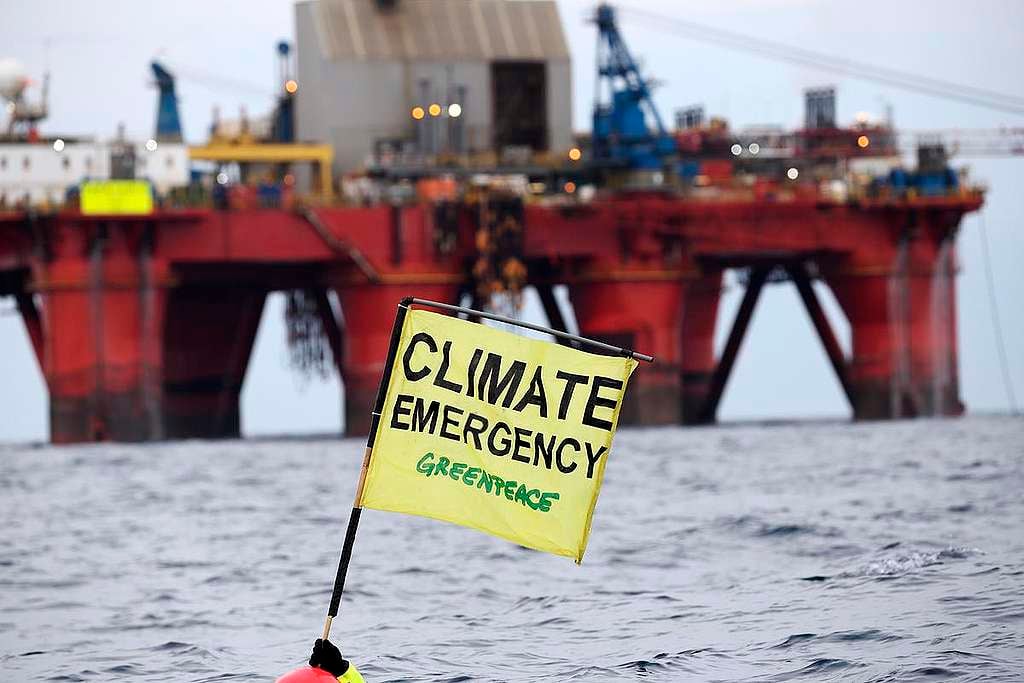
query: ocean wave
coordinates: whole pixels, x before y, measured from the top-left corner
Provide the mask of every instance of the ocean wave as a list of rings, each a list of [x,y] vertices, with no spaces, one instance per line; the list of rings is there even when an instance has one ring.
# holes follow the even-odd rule
[[[979,555],[984,555],[983,551],[977,548],[952,546],[938,551],[912,551],[874,559],[853,569],[833,575],[810,575],[801,577],[801,581],[814,582],[822,582],[837,579],[892,577],[910,574],[920,570],[952,560],[963,560]],[[898,547],[898,543],[886,547]]]
[[[722,517],[717,520],[717,525],[727,530],[737,531],[750,536],[761,538],[774,538],[804,536],[816,536],[824,538],[834,538],[843,536],[842,530],[836,527],[793,521],[773,521],[752,515]]]
[[[880,558],[867,563],[850,572],[845,572],[840,575],[845,578],[891,576],[909,573],[935,565],[943,564],[946,560],[960,560],[984,553],[977,548],[959,547],[951,547],[933,552],[913,552]]]
[[[809,644],[816,645],[827,643],[851,643],[864,641],[887,642],[903,639],[903,636],[878,629],[866,629],[862,630],[838,631],[825,634],[807,633],[799,633],[791,635],[781,642],[771,646],[771,649],[779,649],[784,650]]]

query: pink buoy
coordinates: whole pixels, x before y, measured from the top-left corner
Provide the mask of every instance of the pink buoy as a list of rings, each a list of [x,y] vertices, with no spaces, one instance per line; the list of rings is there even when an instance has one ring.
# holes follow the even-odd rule
[[[276,680],[276,683],[338,683],[338,679],[330,673],[318,668],[306,666],[283,675]]]

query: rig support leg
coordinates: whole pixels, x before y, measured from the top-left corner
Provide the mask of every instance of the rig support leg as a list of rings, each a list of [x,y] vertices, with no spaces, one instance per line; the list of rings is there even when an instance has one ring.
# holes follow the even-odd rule
[[[851,325],[852,351],[847,374],[850,387],[854,418],[859,420],[872,419],[889,419],[906,416],[903,411],[906,388],[902,372],[898,372],[897,368],[905,365],[906,351],[904,321],[897,313],[901,296],[900,278],[892,274],[859,273],[848,271],[829,277],[830,284]]]
[[[43,352],[41,358],[50,394],[51,439],[55,444],[107,440],[142,441],[162,438],[162,399],[159,382],[162,372],[162,330],[166,293],[161,265],[152,258],[148,226],[143,223],[87,223],[66,230],[52,260],[37,264],[33,277],[43,300]]]
[[[930,239],[927,234],[914,241],[911,251],[908,272],[905,278],[910,308],[906,311],[909,340],[910,390],[913,394],[920,415],[935,416],[958,415],[963,412],[957,380],[955,298],[955,268],[953,239],[947,238]]]
[[[767,266],[758,266],[751,270],[750,280],[732,327],[725,347],[712,376],[706,402],[699,416],[701,423],[709,424],[715,421],[719,404],[744,338],[758,300],[771,268]]]
[[[170,438],[234,438],[240,435],[239,399],[252,348],[262,315],[267,292],[260,288],[194,284],[181,286],[170,292],[165,334],[164,393],[164,417],[166,436]]]
[[[345,394],[345,435],[350,436],[367,435],[370,425],[370,415],[384,367],[397,305],[407,295],[444,302],[455,302],[459,288],[458,283],[429,284],[345,284],[336,288],[345,318],[342,370]]]
[[[706,270],[689,283],[686,294],[682,326],[681,389],[681,416],[683,424],[699,424],[702,409],[706,403],[711,385],[711,379],[715,369],[714,338],[722,286],[722,270]]]
[[[570,292],[581,334],[620,346],[652,353],[657,360],[653,367],[640,367],[630,383],[620,415],[621,424],[665,425],[678,423],[680,412],[680,352],[682,348],[681,320],[686,283],[679,280],[638,280],[594,281],[571,285]]]
[[[902,235],[893,248],[889,260],[881,264],[865,260],[846,263],[826,276],[850,322],[852,334],[852,357],[847,369],[855,419],[883,419],[960,414],[963,409],[956,374],[955,266],[951,232],[944,226],[916,223]]]
[[[936,414],[950,416],[962,415],[965,409],[960,397],[959,384],[956,295],[956,258],[955,239],[951,236],[942,241],[933,284],[933,308],[936,318],[935,332],[937,345],[936,356],[935,382],[933,388],[936,410]]]

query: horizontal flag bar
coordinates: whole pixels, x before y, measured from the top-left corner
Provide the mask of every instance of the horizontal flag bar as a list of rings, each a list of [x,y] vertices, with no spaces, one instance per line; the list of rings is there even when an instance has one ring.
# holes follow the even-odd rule
[[[407,298],[402,303],[423,306],[480,317],[552,335],[556,337],[573,341],[634,359],[654,363],[654,356],[637,352],[565,332],[560,331],[508,317],[496,314],[438,302],[416,298]]]

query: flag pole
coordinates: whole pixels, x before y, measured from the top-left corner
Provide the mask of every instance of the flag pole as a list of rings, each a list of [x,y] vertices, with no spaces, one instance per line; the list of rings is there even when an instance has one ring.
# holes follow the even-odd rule
[[[370,428],[354,499],[337,572],[330,604],[322,633],[322,640],[328,640],[333,620],[337,616],[362,510],[362,497],[369,465],[390,378],[406,315],[414,299],[407,296],[399,303],[392,331],[384,370],[378,388],[371,416]]]

